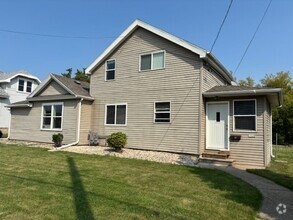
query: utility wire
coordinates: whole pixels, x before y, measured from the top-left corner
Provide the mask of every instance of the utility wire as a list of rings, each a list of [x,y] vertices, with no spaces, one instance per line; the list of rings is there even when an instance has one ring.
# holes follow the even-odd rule
[[[221,25],[218,31],[217,35],[211,48],[210,52],[212,52],[213,49],[215,44],[216,44],[216,42],[219,36],[223,26],[229,13],[231,7],[233,2],[233,0],[231,0],[226,13]]]
[[[233,74],[235,75],[243,60],[250,46],[256,35],[256,34],[258,31],[265,17],[272,2],[272,0],[270,0],[270,1],[260,21],[258,25],[256,30],[255,31],[249,43],[246,48],[244,53],[237,66]]]
[[[44,34],[28,32],[16,31],[14,30],[0,29],[0,32],[3,32],[16,34],[27,35],[43,37],[59,38],[76,39],[103,39],[114,38],[118,38],[116,37],[95,37],[79,36],[72,36],[60,35]]]

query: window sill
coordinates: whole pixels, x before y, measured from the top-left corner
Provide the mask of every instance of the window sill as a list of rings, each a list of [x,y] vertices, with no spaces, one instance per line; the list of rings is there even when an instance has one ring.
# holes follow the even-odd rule
[[[246,130],[233,130],[233,132],[238,133],[257,133],[257,131],[250,130],[252,131]]]
[[[128,125],[126,124],[104,124],[105,126],[109,126],[113,127],[114,126],[121,127],[125,127]]]
[[[171,122],[153,122],[153,124],[171,124]]]
[[[63,130],[61,129],[45,129],[43,128],[39,130],[44,131],[59,131],[59,132]]]
[[[106,82],[116,81],[114,80],[116,79],[112,79],[108,80],[103,80]]]
[[[165,70],[165,66],[164,68],[155,69],[143,70],[139,70],[140,73],[147,72],[155,71],[160,70]]]

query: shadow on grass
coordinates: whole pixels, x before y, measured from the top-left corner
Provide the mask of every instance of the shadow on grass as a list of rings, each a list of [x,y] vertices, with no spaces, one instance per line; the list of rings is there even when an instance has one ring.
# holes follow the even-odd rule
[[[223,197],[234,202],[247,206],[256,211],[258,211],[260,208],[262,200],[262,196],[260,192],[252,186],[240,179],[222,171],[213,169],[214,170],[202,168],[189,168],[191,173],[192,173],[202,180],[203,182],[207,183],[210,187],[221,191]],[[251,189],[248,191],[243,189]]]
[[[85,190],[77,168],[73,159],[74,158],[68,157],[67,160],[70,172],[71,179],[72,183],[72,191],[74,199],[75,207],[77,218],[78,219],[84,219],[93,220],[94,218],[89,203],[87,199],[87,195]]]
[[[250,169],[246,171],[263,177],[268,179],[272,181],[289,189],[293,190],[293,178],[287,175],[274,172],[270,170],[266,169]]]

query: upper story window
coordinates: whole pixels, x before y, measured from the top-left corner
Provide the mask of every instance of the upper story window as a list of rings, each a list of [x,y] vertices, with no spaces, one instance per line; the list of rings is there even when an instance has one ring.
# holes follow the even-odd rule
[[[170,123],[171,121],[171,103],[169,102],[155,102],[154,105],[154,122],[158,123]]]
[[[45,130],[61,130],[62,128],[63,109],[63,103],[54,103],[50,104],[43,104],[42,108],[42,124],[41,128]]]
[[[155,52],[147,54],[140,55],[140,65],[139,70],[142,71],[152,70],[161,69],[165,68],[165,51],[158,51],[160,52]]]
[[[234,130],[241,131],[256,131],[256,100],[234,100]]]
[[[106,82],[108,80],[114,80],[115,78],[116,63],[115,60],[107,60],[106,63],[106,69],[105,78]]]
[[[32,81],[27,80],[23,79],[19,79],[18,84],[18,91],[23,92],[28,92],[28,93],[32,92],[32,85],[33,87]]]
[[[127,104],[108,104],[107,106],[106,104],[105,120],[105,124],[108,125],[126,125],[127,115]]]

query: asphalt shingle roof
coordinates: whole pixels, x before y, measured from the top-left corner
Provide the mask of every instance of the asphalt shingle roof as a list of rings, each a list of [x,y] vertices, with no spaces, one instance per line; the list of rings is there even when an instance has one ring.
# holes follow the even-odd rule
[[[10,78],[16,75],[21,73],[24,74],[31,76],[34,76],[28,72],[24,70],[18,70],[20,71],[11,72],[7,73],[3,72],[0,71],[0,81],[3,80],[9,79]]]
[[[90,84],[86,82],[79,81],[65,77],[60,75],[54,74],[52,74],[55,78],[65,86],[76,95],[80,96],[84,96],[91,97],[89,93]]]

